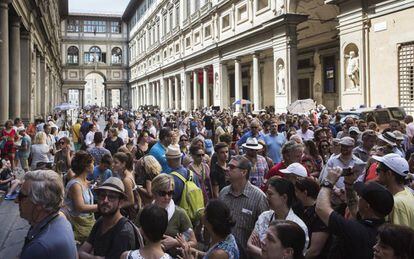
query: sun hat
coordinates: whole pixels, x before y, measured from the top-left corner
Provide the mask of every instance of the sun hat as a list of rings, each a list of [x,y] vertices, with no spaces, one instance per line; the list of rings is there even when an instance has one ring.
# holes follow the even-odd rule
[[[357,194],[366,201],[373,210],[379,213],[384,216],[388,215],[392,211],[394,204],[394,197],[385,187],[375,181],[371,181],[366,183],[360,182],[356,182],[353,187]]]
[[[257,139],[255,138],[249,137],[243,145],[242,143],[242,147],[245,148],[255,150],[260,150],[264,147],[260,144],[259,144]]]
[[[166,157],[172,159],[176,158],[180,158],[182,155],[180,150],[179,145],[170,145],[167,147],[166,156]]]
[[[408,175],[409,170],[409,166],[407,161],[399,155],[394,153],[391,153],[381,157],[379,156],[372,156],[375,160],[380,162],[384,164],[389,168],[395,173],[404,177]]]
[[[353,138],[349,137],[344,137],[340,139],[339,142],[340,145],[350,146],[354,146],[355,144],[355,140]]]
[[[94,189],[94,191],[98,192],[104,190],[106,190],[118,193],[118,194],[122,194],[120,195],[124,198],[128,197],[125,194],[125,188],[123,183],[122,180],[116,177],[109,177],[102,185]]]
[[[300,177],[307,177],[307,171],[305,167],[301,164],[296,162],[291,164],[286,168],[284,169],[280,169],[280,173],[281,172],[285,174],[293,174]]]
[[[396,140],[404,140],[404,136],[403,133],[397,130],[393,131],[394,136],[395,134]]]
[[[395,134],[391,132],[386,132],[378,136],[378,138],[387,143],[393,146],[396,146],[396,142],[397,140]]]

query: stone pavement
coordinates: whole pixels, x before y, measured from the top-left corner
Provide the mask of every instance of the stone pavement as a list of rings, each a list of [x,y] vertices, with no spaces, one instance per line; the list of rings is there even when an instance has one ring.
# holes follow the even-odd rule
[[[19,254],[24,243],[24,239],[26,235],[29,228],[28,222],[19,217],[19,211],[18,204],[14,203],[14,201],[8,201],[6,200],[2,202],[0,200],[0,225],[1,223],[0,232],[0,258],[5,259],[11,259],[16,258]]]

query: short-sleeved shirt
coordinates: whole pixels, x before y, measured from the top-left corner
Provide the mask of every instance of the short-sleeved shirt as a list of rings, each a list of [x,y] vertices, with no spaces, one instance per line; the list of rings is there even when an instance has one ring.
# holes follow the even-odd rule
[[[267,148],[267,156],[269,156],[272,160],[274,164],[278,163],[282,161],[282,157],[281,150],[286,141],[286,138],[284,134],[280,133],[279,133],[275,135],[273,135],[269,134],[265,135],[264,140],[266,144]]]
[[[221,191],[224,187],[228,185],[228,182],[226,182],[226,177],[225,179],[226,172],[223,168],[216,163],[212,166],[211,170],[210,175],[212,185],[218,185],[219,187],[219,191]]]
[[[392,211],[389,215],[390,221],[394,224],[407,226],[414,229],[414,196],[411,191],[406,188],[404,190],[399,192],[394,195],[394,206]]]
[[[105,142],[105,148],[110,151],[110,152],[113,156],[124,143],[122,139],[120,137],[116,137],[118,138],[114,141],[113,141],[109,138],[105,139],[104,144]]]
[[[220,191],[219,199],[223,201],[229,207],[236,222],[236,226],[232,229],[232,233],[235,237],[239,245],[240,251],[244,254],[245,250],[244,250],[247,245],[247,241],[251,233],[258,218],[264,211],[268,210],[268,205],[266,195],[260,189],[248,182],[247,182],[242,193],[240,195],[236,195],[233,193],[231,185],[225,187]]]
[[[308,228],[309,240],[309,247],[311,246],[312,238],[312,234],[314,233],[323,232],[327,233],[329,232],[328,228],[319,217],[316,213],[315,210],[315,205],[307,207],[305,207],[303,211],[302,216],[301,218]],[[330,242],[326,242],[324,247],[318,256],[318,258],[327,258],[328,249],[329,249],[328,245],[326,245]]]
[[[26,240],[20,256],[21,259],[46,258],[62,259],[77,258],[77,251],[73,231],[70,223],[64,216],[55,214],[46,218],[34,227],[29,230],[27,237],[35,237],[30,241]]]
[[[370,219],[360,220],[348,220],[333,210],[329,217],[328,228],[331,234],[335,235],[328,258],[352,258],[369,259],[373,258],[373,246],[376,244],[377,228],[385,222],[384,220],[375,219],[371,220]]]
[[[20,150],[18,150],[17,154],[19,158],[29,158],[30,154],[31,140],[30,136],[26,135],[22,137],[21,142],[21,146],[26,146],[27,148],[27,150],[26,151]]]
[[[117,224],[103,234],[101,233],[102,223],[102,217],[97,221],[93,227],[87,241],[89,243],[92,245],[95,256],[103,256],[109,259],[116,258],[116,259],[120,258],[121,254],[126,251],[131,250],[139,249],[139,245],[136,241],[135,232],[133,228],[132,223],[128,221],[124,216],[117,223]]]
[[[103,171],[99,169],[99,166],[95,166],[93,172],[93,174],[88,175],[87,179],[90,181],[92,180],[97,181],[98,185],[99,186],[103,184],[108,178],[112,176],[112,172],[111,169],[107,169]]]
[[[162,167],[162,171],[164,172],[168,170],[169,168],[169,166],[168,166],[165,154],[166,154],[166,148],[159,142],[157,142],[150,150],[149,155],[151,155],[155,157]]]
[[[249,178],[250,183],[260,188],[261,187],[265,185],[265,180],[264,182],[265,176],[269,170],[268,164],[266,160],[263,156],[257,154],[256,163],[252,165],[250,173]]]

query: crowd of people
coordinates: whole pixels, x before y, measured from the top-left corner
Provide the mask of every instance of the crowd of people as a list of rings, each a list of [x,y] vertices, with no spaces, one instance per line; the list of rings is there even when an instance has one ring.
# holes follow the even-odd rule
[[[0,191],[6,200],[14,200],[19,206],[20,214],[31,226],[20,255],[21,259],[32,258],[228,258],[352,258],[403,259],[414,258],[414,119],[408,114],[404,121],[392,120],[384,130],[374,123],[350,117],[342,118],[327,111],[314,112],[309,115],[279,114],[264,112],[257,114],[233,113],[229,110],[199,110],[192,112],[161,112],[155,109],[133,110],[95,108],[91,110],[81,110],[78,119],[69,127],[61,113],[45,119],[39,118],[26,126],[20,119],[7,121],[0,133]]]

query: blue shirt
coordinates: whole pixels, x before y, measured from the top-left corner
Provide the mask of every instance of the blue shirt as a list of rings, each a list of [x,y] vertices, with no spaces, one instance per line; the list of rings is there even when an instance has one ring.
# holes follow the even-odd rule
[[[253,136],[251,131],[246,132],[239,140],[238,139],[237,145],[240,146],[246,142],[249,137],[253,137],[257,139],[257,140],[261,139],[264,140],[264,134],[261,132],[259,132],[257,136]]]
[[[279,163],[282,161],[282,157],[281,152],[282,147],[285,143],[286,142],[286,138],[284,134],[282,133],[278,133],[277,135],[273,135],[269,134],[265,135],[264,140],[267,146],[267,156],[269,156],[272,160],[274,164]]]
[[[162,167],[162,171],[165,172],[169,170],[170,169],[167,162],[166,157],[166,148],[159,142],[157,142],[150,150],[149,155],[151,155],[155,157]]]
[[[100,185],[110,177],[112,176],[112,171],[109,169],[107,169],[103,171],[99,169],[99,166],[95,166],[92,175],[88,175],[87,179],[90,181],[93,180],[98,182],[99,184]]]
[[[174,190],[173,199],[175,203],[175,204],[179,204],[182,194],[184,187],[184,183],[181,179],[174,175],[171,176],[173,176],[175,185]],[[189,173],[188,175],[189,170],[181,165],[177,168],[171,168],[167,171],[165,171],[165,173],[170,174],[173,172],[177,172],[182,175],[185,179],[188,179],[189,175]],[[201,188],[197,175],[193,172],[193,179],[197,186]]]
[[[23,259],[42,259],[46,258],[63,259],[70,259],[77,258],[77,251],[72,227],[68,220],[64,216],[60,215],[56,217],[56,213],[46,218],[34,227],[29,230],[24,247],[23,246],[20,258]]]

